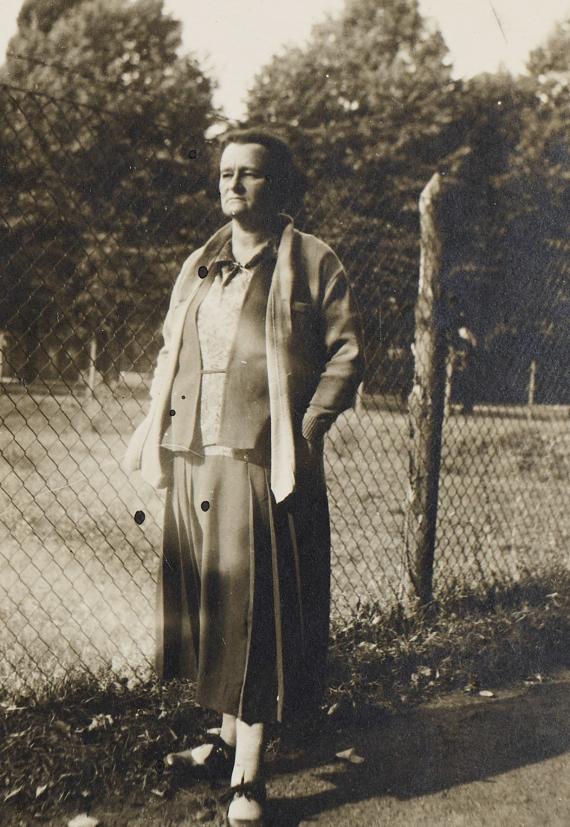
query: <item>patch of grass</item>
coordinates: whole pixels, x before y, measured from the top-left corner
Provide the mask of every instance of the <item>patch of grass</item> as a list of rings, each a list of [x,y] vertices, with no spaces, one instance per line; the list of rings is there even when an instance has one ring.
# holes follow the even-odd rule
[[[4,703],[0,715],[0,782],[4,800],[10,802],[14,810],[30,810],[39,816],[49,816],[63,809],[88,810],[93,802],[120,794],[131,800],[152,794],[166,794],[163,759],[169,751],[184,749],[191,744],[195,735],[213,722],[212,715],[195,705],[191,684],[172,682],[162,688],[155,680],[136,685],[102,676],[69,679],[34,702],[27,699],[19,703]]]
[[[303,725],[301,734],[282,730],[283,744],[289,743],[289,736],[312,740],[328,730],[354,726],[379,714],[405,709],[439,693],[458,687],[474,692],[524,681],[541,682],[559,666],[570,665],[570,572],[553,571],[506,588],[469,594],[456,587],[422,612],[407,614],[400,608],[385,612],[376,603],[359,607],[348,622],[335,624],[332,637],[329,684],[320,715]],[[69,678],[32,700],[7,701],[0,706],[0,786],[13,812],[30,811],[47,816],[72,808],[85,810],[98,801],[120,795],[123,801],[143,803],[151,795],[168,795],[174,781],[164,774],[162,759],[167,752],[187,748],[215,718],[195,705],[191,684],[172,682],[163,688],[155,682],[116,681],[107,674],[97,678]],[[273,750],[280,750],[279,738],[272,743]]]
[[[457,586],[443,593],[435,603],[420,612],[406,613],[399,606],[385,613],[374,603],[359,607],[350,622],[334,631],[331,664],[331,696],[343,711],[360,711],[379,704],[392,710],[424,700],[434,693],[460,688],[470,691],[507,685],[519,681],[540,682],[549,671],[570,664],[570,572],[556,569],[540,576],[529,576],[514,584],[476,592],[464,590]]]

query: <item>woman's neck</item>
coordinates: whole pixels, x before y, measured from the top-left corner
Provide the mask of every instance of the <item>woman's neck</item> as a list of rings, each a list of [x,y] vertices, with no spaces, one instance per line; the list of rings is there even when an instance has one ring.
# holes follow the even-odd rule
[[[276,234],[276,222],[274,219],[262,224],[252,227],[245,226],[234,219],[232,222],[232,251],[235,258],[241,262],[247,261],[271,238]]]

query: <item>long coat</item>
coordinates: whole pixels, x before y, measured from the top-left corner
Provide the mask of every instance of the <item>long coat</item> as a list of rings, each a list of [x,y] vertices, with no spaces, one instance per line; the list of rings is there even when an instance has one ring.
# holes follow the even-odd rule
[[[271,437],[269,474],[273,535],[269,578],[251,588],[270,590],[274,616],[278,719],[316,700],[324,674],[330,597],[330,537],[322,458],[322,435],[339,413],[351,405],[363,372],[363,351],[359,317],[346,275],[335,253],[319,239],[296,230],[286,216],[265,311],[265,332]],[[177,547],[177,531],[169,514],[172,490],[170,484],[172,453],[160,446],[168,423],[173,382],[176,374],[186,316],[202,281],[203,267],[209,269],[232,232],[229,223],[186,260],[174,287],[163,330],[164,344],[159,354],[151,388],[150,412],[131,438],[125,461],[127,470],[140,469],[144,478],[156,487],[168,486],[163,562],[159,582],[157,642],[157,666],[160,676],[196,676],[196,663],[181,667],[186,652],[196,651],[189,628],[196,627],[201,606],[190,606],[190,626],[177,610],[184,564]],[[242,405],[239,410],[243,420],[248,410]],[[236,434],[244,422],[236,423]],[[195,368],[200,369],[199,352]]]

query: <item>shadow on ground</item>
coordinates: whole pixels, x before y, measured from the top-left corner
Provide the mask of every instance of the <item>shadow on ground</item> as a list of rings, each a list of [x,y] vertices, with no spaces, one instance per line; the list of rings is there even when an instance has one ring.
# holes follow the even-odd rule
[[[403,714],[378,717],[362,727],[341,726],[337,731],[318,731],[301,743],[285,745],[268,760],[271,827],[297,827],[311,825],[333,825],[340,827],[480,827],[515,824],[519,827],[566,827],[570,822],[570,671],[545,684],[499,691],[494,699],[455,692]],[[220,791],[195,782],[169,800],[158,800],[148,792],[137,801],[112,800],[93,807],[92,813],[104,827],[191,827],[204,824],[217,827],[225,823],[225,808],[218,800]],[[0,824],[30,827],[34,820],[0,808]],[[352,746],[365,760],[359,765],[336,760],[335,754]],[[50,827],[65,825],[70,815],[43,822]]]
[[[405,802],[476,782],[490,782],[498,776],[563,755],[570,750],[570,675],[565,680],[509,692],[492,699],[455,694],[405,714],[390,718],[367,728],[322,739],[311,754],[277,756],[272,764],[273,823],[278,827],[292,827],[315,820],[323,824],[352,824],[350,814],[339,820],[335,814],[344,805],[384,798],[391,798],[390,811],[400,808],[405,813]],[[367,760],[359,766],[331,760],[335,753],[352,745]],[[361,817],[366,808],[359,807],[353,824],[368,825],[379,822]]]

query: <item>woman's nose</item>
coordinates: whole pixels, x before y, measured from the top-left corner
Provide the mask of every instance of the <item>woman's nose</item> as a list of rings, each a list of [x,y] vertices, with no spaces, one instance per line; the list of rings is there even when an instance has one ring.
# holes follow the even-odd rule
[[[241,179],[238,171],[235,171],[229,181],[229,185],[230,189],[234,190],[238,189],[241,185]]]

